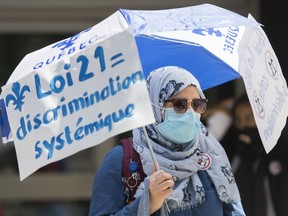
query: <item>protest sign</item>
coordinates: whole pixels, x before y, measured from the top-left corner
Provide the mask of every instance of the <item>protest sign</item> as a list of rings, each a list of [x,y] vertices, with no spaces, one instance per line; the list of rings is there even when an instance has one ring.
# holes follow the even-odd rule
[[[71,155],[79,151],[96,145],[117,134],[154,122],[154,119],[145,81],[134,38],[126,23],[118,12],[108,18],[97,25],[67,39],[48,46],[25,57],[15,70],[8,81],[7,85],[2,88],[2,95],[5,100],[6,107],[17,154],[20,176],[21,181],[43,166]]]
[[[252,108],[257,127],[266,152],[270,152],[277,143],[283,128],[285,126],[288,113],[288,93],[287,84],[282,72],[279,62],[264,31],[260,28],[248,28],[245,40],[249,40],[247,48],[244,51],[242,61],[240,65],[240,73],[243,79],[245,86]]]

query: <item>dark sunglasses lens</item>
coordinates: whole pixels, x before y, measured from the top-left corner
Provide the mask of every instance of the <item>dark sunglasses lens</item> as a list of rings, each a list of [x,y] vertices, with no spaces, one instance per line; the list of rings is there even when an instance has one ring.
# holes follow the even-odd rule
[[[193,108],[195,112],[202,113],[206,110],[207,102],[207,100],[205,99],[193,99]]]
[[[185,113],[187,110],[187,101],[184,99],[175,99],[173,102],[173,107],[175,112],[178,113]]]

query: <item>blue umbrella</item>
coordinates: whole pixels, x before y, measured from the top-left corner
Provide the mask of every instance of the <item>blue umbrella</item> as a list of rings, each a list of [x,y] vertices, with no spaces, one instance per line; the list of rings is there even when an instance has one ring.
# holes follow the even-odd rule
[[[215,43],[221,43],[225,46],[225,38],[229,38],[229,32],[232,37],[238,37],[237,33],[238,29],[247,26],[258,26],[259,24],[253,20],[247,18],[231,11],[209,4],[203,4],[201,5],[173,9],[152,11],[130,10],[120,9],[121,12],[130,26],[135,37],[143,69],[145,75],[147,76],[149,72],[160,67],[166,66],[168,64],[185,68],[196,76],[200,83],[203,90],[210,88],[240,77],[236,68],[231,67],[225,60],[213,53],[208,49],[199,44],[200,40],[194,40],[195,36],[210,37],[201,41],[205,43],[209,40],[215,40]]]
[[[169,65],[179,66],[189,71],[198,79],[202,89],[205,90],[229,81],[242,77],[244,82],[261,138],[265,149],[267,153],[275,146],[283,128],[286,123],[286,119],[288,115],[288,94],[287,85],[277,58],[266,35],[261,26],[249,13],[247,18],[231,11],[209,4],[202,4],[196,6],[156,11],[126,10],[120,10],[122,14],[131,28],[135,37],[144,73],[147,76],[149,72],[157,68]]]

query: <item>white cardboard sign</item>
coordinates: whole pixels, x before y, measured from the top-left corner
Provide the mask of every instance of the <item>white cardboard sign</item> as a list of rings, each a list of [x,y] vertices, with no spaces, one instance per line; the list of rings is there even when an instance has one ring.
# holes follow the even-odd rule
[[[285,125],[288,114],[288,91],[286,81],[282,73],[281,67],[268,39],[262,28],[258,27],[259,28],[251,28],[247,33],[246,39],[249,40],[249,46],[244,52],[240,68],[240,73],[243,78],[245,86],[252,108],[255,120],[266,152],[270,152],[277,142]]]
[[[155,122],[152,110],[146,84],[133,35],[121,15],[117,12],[99,24],[72,37],[27,55],[15,70],[7,85],[3,87],[2,95],[5,100],[6,107],[16,150],[21,181],[43,166],[71,155],[79,151],[96,145],[117,134]]]

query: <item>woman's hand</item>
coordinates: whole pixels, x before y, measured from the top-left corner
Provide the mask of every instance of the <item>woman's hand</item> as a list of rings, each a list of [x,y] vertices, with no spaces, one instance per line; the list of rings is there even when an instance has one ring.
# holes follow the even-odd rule
[[[174,186],[174,182],[172,178],[172,175],[161,170],[154,172],[150,177],[149,191],[150,195],[150,213],[152,214],[159,209],[160,209],[163,204],[165,200],[173,191],[172,187]]]

